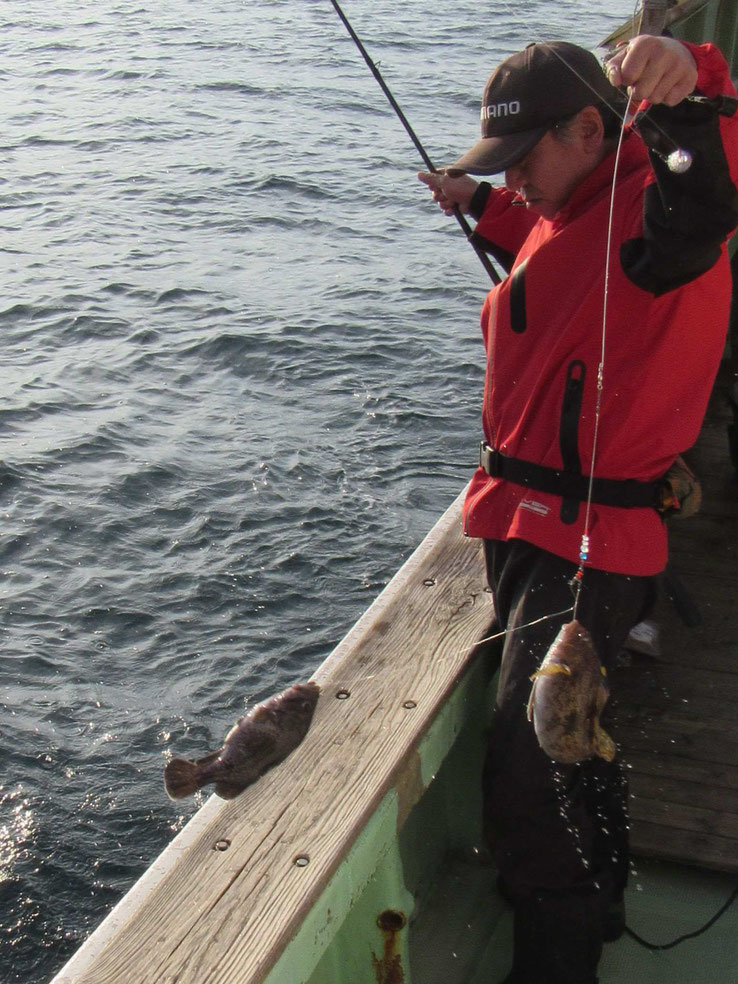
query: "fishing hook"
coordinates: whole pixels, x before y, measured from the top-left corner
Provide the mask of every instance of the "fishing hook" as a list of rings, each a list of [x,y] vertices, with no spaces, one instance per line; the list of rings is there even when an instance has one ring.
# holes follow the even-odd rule
[[[377,66],[370,57],[363,44],[350,23],[337,0],[329,0],[346,28],[350,36],[385,95],[394,111],[410,137],[429,171],[435,174],[440,173],[433,163],[385,81]],[[486,253],[473,241],[473,231],[457,205],[453,211],[454,216],[492,281],[496,285],[501,282],[501,278],[495,269]]]

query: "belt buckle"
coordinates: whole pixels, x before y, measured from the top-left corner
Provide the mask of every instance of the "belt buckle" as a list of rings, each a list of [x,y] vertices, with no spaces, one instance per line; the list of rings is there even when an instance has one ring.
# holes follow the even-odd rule
[[[490,446],[485,440],[480,441],[479,458],[479,466],[491,477],[496,477],[499,473],[499,454],[498,450]]]

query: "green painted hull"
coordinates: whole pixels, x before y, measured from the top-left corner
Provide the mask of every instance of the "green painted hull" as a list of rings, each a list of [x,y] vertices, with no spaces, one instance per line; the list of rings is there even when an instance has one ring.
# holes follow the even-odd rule
[[[386,796],[266,980],[271,984],[328,984],[335,981],[356,984],[425,980],[411,971],[416,961],[411,954],[418,917],[438,880],[453,859],[473,859],[482,842],[480,825],[481,809],[478,778],[481,773],[485,735],[492,701],[493,661],[484,656],[478,657],[437,717],[394,788]],[[487,885],[494,885],[493,873],[485,867]]]

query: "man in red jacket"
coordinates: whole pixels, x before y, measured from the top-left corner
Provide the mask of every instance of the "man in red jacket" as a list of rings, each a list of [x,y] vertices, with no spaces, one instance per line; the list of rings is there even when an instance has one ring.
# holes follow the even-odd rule
[[[579,584],[576,617],[590,632],[603,667],[612,667],[629,632],[652,603],[654,578],[666,564],[666,535],[659,503],[662,475],[697,436],[724,347],[731,287],[725,240],[738,223],[738,119],[726,62],[715,48],[642,35],[618,51],[604,71],[593,54],[565,42],[536,43],[507,59],[489,78],[482,102],[482,139],[444,174],[419,174],[445,213],[457,205],[477,218],[475,239],[507,268],[510,275],[489,293],[482,310],[482,331],[487,355],[482,454],[464,505],[465,533],[482,539],[499,622],[507,631],[484,781],[486,819],[501,879],[514,904],[514,958],[510,984],[595,984],[602,942],[622,930],[622,896],[628,874],[627,789],[620,763],[591,758],[575,765],[557,765],[543,753],[525,713],[532,676],[567,617],[550,617],[572,607],[572,583]],[[648,103],[619,139],[625,100],[614,86],[627,86],[632,100]],[[467,175],[503,173],[506,187],[494,188]]]

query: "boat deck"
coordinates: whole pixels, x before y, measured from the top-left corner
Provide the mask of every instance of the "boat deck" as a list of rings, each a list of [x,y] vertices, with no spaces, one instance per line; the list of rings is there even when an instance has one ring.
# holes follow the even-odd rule
[[[630,770],[632,835],[632,849],[636,854],[677,860],[738,873],[738,663],[738,486],[728,452],[726,426],[732,415],[725,400],[726,384],[719,380],[698,444],[689,455],[689,463],[702,479],[703,505],[699,515],[683,521],[671,521],[670,539],[671,566],[682,581],[702,618],[699,626],[687,627],[668,598],[661,601],[655,615],[661,631],[659,656],[633,655],[631,665],[613,674],[613,734],[622,747]]]

